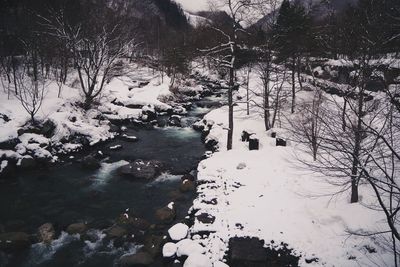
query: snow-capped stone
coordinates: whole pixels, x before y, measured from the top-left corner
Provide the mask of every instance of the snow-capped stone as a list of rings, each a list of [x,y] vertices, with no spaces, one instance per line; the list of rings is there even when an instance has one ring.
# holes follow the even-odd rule
[[[169,229],[168,232],[172,240],[177,241],[181,240],[187,237],[188,232],[189,228],[188,226],[182,223],[178,223]]]
[[[220,261],[216,262],[214,262],[213,267],[229,267],[229,265],[227,265],[227,264]]]
[[[207,256],[200,254],[193,254],[188,257],[183,266],[186,267],[209,267],[213,266],[212,262],[211,261]]]
[[[193,254],[200,254],[204,253],[205,249],[203,249],[205,248],[195,241],[188,239],[184,239],[177,243],[177,253],[176,253],[178,257],[185,256],[189,256]]]
[[[176,254],[177,250],[177,245],[175,243],[169,242],[164,245],[162,250],[163,256],[167,258],[172,257]]]

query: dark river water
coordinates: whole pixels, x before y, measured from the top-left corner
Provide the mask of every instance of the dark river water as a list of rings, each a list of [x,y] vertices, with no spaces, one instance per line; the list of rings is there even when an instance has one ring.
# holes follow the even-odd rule
[[[51,245],[35,244],[29,250],[17,255],[8,255],[0,252],[0,266],[8,267],[50,266],[54,267],[91,266],[116,266],[119,258],[123,255],[137,251],[141,244],[131,243],[117,246],[105,237],[104,231],[117,217],[128,209],[151,223],[155,223],[154,212],[171,202],[171,192],[178,189],[181,175],[195,170],[205,151],[200,135],[191,128],[192,123],[218,105],[221,99],[210,97],[197,102],[195,106],[183,120],[184,128],[173,127],[145,129],[128,124],[126,134],[136,136],[140,141],[133,143],[127,142],[119,138],[95,148],[107,153],[108,158],[102,161],[100,169],[92,171],[83,169],[80,163],[72,162],[61,164],[45,170],[36,170],[21,174],[12,182],[3,182],[0,187],[0,231],[21,231],[31,234],[35,233],[40,225],[51,222],[57,229],[65,229],[70,223],[87,222],[91,227],[85,240],[59,231],[57,238]],[[135,159],[158,160],[165,164],[167,170],[153,182],[147,183],[129,181],[120,177],[116,173],[117,168]],[[177,222],[185,217],[194,197],[188,194],[185,201],[177,203]],[[117,151],[109,151],[109,146],[122,145],[124,149]]]

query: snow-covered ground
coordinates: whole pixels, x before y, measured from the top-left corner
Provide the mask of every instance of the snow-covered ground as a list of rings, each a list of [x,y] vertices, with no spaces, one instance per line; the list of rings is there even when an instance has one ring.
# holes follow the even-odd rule
[[[368,208],[363,205],[373,199],[373,192],[366,186],[360,186],[361,203],[350,204],[348,191],[331,197],[339,189],[327,183],[321,175],[310,172],[298,163],[298,157],[309,157],[299,145],[289,141],[287,147],[277,147],[275,139],[271,137],[271,131],[266,132],[259,108],[252,106],[250,117],[246,115],[245,103],[235,106],[233,150],[226,151],[228,109],[226,106],[208,113],[204,119],[215,122],[208,137],[219,141],[219,150],[210,157],[199,164],[198,171],[198,196],[191,209],[196,212],[196,216],[203,214],[215,219],[213,223],[203,223],[196,219],[194,225],[189,229],[192,242],[179,240],[178,247],[185,242],[195,249],[199,244],[204,248],[189,250],[189,257],[184,266],[211,266],[210,261],[216,266],[221,266],[227,253],[229,240],[234,237],[257,237],[269,245],[273,239],[274,244],[287,243],[296,256],[302,256],[299,262],[300,266],[391,266],[393,261],[392,254],[380,246],[376,236],[353,236],[349,232],[368,233],[388,230],[382,213]],[[260,140],[260,150],[249,152],[248,143],[240,142],[243,129],[256,134]],[[252,74],[250,86],[256,93],[261,88],[256,74]],[[278,137],[287,138],[284,130],[273,129],[278,132]],[[299,99],[307,100],[310,93],[305,92],[299,95]],[[172,254],[171,250],[177,248],[169,244],[168,255]],[[306,263],[306,260],[318,258],[318,262]],[[210,236],[199,236],[205,232],[211,232]],[[245,95],[242,89],[238,94]]]
[[[4,144],[13,140],[18,143],[14,148],[0,149],[0,159],[10,158],[19,159],[26,157],[45,158],[56,161],[59,153],[68,153],[80,150],[83,146],[81,139],[76,140],[75,136],[82,136],[91,145],[113,138],[116,133],[112,130],[110,120],[139,119],[142,114],[142,106],[149,105],[159,111],[164,111],[173,108],[159,99],[167,99],[171,93],[169,89],[170,78],[165,77],[162,83],[157,72],[145,67],[140,67],[136,65],[130,65],[125,75],[114,78],[106,86],[98,100],[100,102],[87,112],[78,105],[84,99],[76,85],[78,84],[76,76],[70,75],[67,85],[63,86],[61,97],[57,98],[58,88],[56,82],[48,82],[42,107],[35,116],[36,120],[41,122],[50,121],[55,125],[55,130],[49,138],[39,133],[30,133],[18,134],[18,130],[28,123],[29,117],[17,98],[11,93],[9,98],[4,88],[0,88],[0,143]],[[2,84],[6,84],[5,80]]]

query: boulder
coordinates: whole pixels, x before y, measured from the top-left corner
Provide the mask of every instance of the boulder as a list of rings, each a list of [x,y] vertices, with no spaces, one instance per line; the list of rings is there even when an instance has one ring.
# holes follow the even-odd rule
[[[162,223],[166,223],[167,224],[173,222],[176,216],[176,211],[174,205],[169,205],[169,206],[161,208],[156,211],[155,216],[158,221]]]
[[[157,114],[154,106],[149,104],[143,107],[142,110],[141,120],[145,122],[150,122],[157,119]]]
[[[3,142],[0,142],[0,149],[3,150],[14,150],[16,145],[20,143],[20,140],[18,138],[14,138]]]
[[[267,266],[267,252],[264,246],[264,242],[256,238],[232,238],[229,243],[229,257],[231,266]]]
[[[249,139],[249,150],[259,150],[259,139],[255,136],[257,135],[251,135]]]
[[[50,120],[46,120],[44,124],[43,124],[41,128],[41,132],[45,137],[49,138],[53,136],[56,128],[56,126],[54,122]]]
[[[181,181],[189,180],[190,181],[194,182],[196,179],[193,175],[189,174],[186,174],[181,177]]]
[[[56,235],[55,230],[52,224],[51,223],[47,223],[42,225],[38,228],[38,235],[39,241],[44,243],[46,244],[50,244],[54,239]]]
[[[218,148],[218,141],[214,139],[208,139],[205,143],[205,148],[208,150],[213,151],[215,152]]]
[[[120,265],[124,267],[145,266],[150,266],[154,261],[153,257],[148,253],[146,252],[139,252],[139,253],[131,255],[125,255],[120,258]]]
[[[215,217],[209,214],[205,213],[201,213],[201,214],[196,216],[196,219],[200,222],[204,224],[213,224],[215,221]]]
[[[246,131],[242,131],[242,133],[241,138],[242,142],[248,142],[250,137],[250,133],[249,133]]]
[[[169,229],[168,232],[169,235],[173,241],[179,241],[187,237],[189,229],[189,228],[186,224],[180,223],[178,223]]]
[[[84,223],[74,223],[70,225],[69,225],[66,230],[68,234],[72,234],[70,235],[77,234],[84,234],[87,230],[88,228],[86,224]]]
[[[169,118],[168,123],[169,126],[181,127],[182,125],[181,120],[181,116],[177,115],[173,115]]]
[[[162,251],[163,257],[169,258],[174,257],[177,251],[177,245],[175,243],[169,242],[164,245]]]
[[[81,160],[81,164],[82,168],[90,170],[95,170],[100,168],[101,166],[101,165],[96,155],[90,155],[85,157]]]
[[[119,238],[125,236],[128,232],[124,227],[117,225],[113,225],[115,226],[112,226],[108,229],[106,231],[107,236],[110,238]]]
[[[161,252],[162,247],[164,240],[163,236],[151,235],[145,238],[143,243],[144,245],[144,250],[152,256],[158,256]]]
[[[2,250],[8,252],[14,252],[22,250],[29,248],[31,244],[30,237],[28,234],[21,232],[8,232],[10,233],[6,233],[0,234],[0,250]]]
[[[286,141],[280,138],[277,138],[276,141],[276,146],[281,146],[286,147],[287,143]]]
[[[23,169],[32,169],[36,167],[37,163],[35,159],[30,156],[25,156],[19,160],[19,167]]]
[[[124,177],[134,180],[151,180],[157,177],[160,173],[162,169],[162,165],[160,162],[152,160],[150,161],[137,160],[132,163],[121,167],[118,169],[118,173]]]
[[[183,181],[182,182],[180,186],[179,190],[184,193],[188,192],[192,192],[196,190],[196,186],[195,182],[191,181],[187,179]]]

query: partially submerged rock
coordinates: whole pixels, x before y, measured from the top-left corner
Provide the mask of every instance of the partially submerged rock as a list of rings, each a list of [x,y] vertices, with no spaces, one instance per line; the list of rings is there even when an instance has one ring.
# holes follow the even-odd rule
[[[137,266],[150,266],[154,261],[153,257],[148,253],[146,252],[139,252],[139,253],[131,255],[126,255],[121,257],[120,260],[120,265],[124,267]]]
[[[0,250],[2,250],[8,252],[14,252],[26,249],[30,247],[31,243],[30,236],[27,234],[23,232],[8,232],[10,233],[6,233],[0,234]]]
[[[56,235],[55,230],[52,224],[51,223],[47,223],[42,225],[38,228],[38,235],[39,241],[44,243],[49,244],[53,241]]]
[[[157,177],[160,173],[162,169],[162,164],[158,161],[150,160],[152,161],[137,160],[132,163],[124,166],[118,169],[118,173],[123,176],[130,179],[135,180],[151,180]]]

